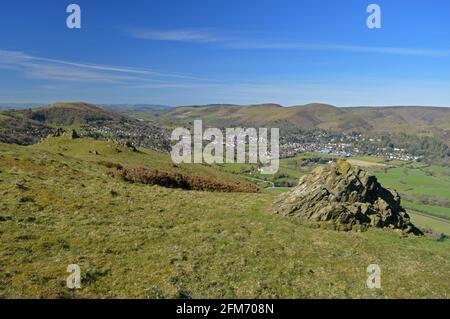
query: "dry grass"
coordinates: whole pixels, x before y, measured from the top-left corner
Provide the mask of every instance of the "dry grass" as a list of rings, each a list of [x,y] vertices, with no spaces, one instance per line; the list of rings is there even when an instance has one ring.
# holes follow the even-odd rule
[[[366,168],[372,168],[370,167],[377,168],[389,168],[389,165],[388,165],[381,163],[367,161],[352,159],[348,159],[347,161],[352,165],[361,167]]]

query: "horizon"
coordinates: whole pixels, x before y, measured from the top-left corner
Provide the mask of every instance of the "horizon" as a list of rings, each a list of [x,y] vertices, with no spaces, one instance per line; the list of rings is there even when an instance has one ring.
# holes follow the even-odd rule
[[[34,102],[0,102],[0,109],[8,109],[10,104],[12,110],[14,106],[21,108],[36,108],[45,107],[57,104],[86,104],[100,107],[105,106],[120,106],[129,107],[138,106],[159,107],[172,109],[176,108],[191,107],[206,107],[227,106],[246,107],[268,105],[272,105],[284,108],[299,107],[314,105],[326,105],[338,108],[412,108],[416,107],[421,108],[450,108],[450,106],[422,105],[361,105],[341,106],[319,102],[309,102],[304,104],[284,105],[275,102],[244,104],[220,103],[195,104],[189,105],[165,105],[153,103],[100,103],[81,101],[57,101],[55,102],[48,102],[44,103]]]
[[[405,0],[395,2],[383,0],[374,1],[381,7],[381,29],[370,29],[366,26],[368,1],[360,0],[342,3],[326,0],[319,2],[286,0],[282,4],[272,0],[262,0],[258,4],[221,1],[211,2],[201,1],[186,3],[177,0],[137,2],[132,5],[114,1],[106,3],[81,0],[75,2],[81,7],[81,29],[69,29],[66,25],[68,3],[43,3],[29,12],[22,8],[33,4],[31,0],[3,2],[0,23],[0,96],[6,103],[35,104],[37,100],[49,104],[55,101],[91,100],[95,104],[148,104],[178,106],[217,104],[251,105],[270,100],[285,106],[303,105],[315,101],[339,107],[370,107],[417,106],[450,107],[450,46],[448,42],[450,26],[450,3],[439,0],[411,4]]]

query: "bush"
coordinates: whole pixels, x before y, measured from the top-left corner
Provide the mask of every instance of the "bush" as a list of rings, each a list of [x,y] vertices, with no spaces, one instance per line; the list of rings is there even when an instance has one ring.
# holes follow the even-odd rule
[[[221,181],[213,178],[196,176],[188,176],[177,173],[152,170],[145,167],[123,167],[118,169],[114,172],[107,173],[112,177],[118,178],[126,181],[152,185],[156,185],[169,188],[178,188],[188,190],[216,192],[239,192],[254,193],[259,192],[259,188],[252,184],[236,182]]]

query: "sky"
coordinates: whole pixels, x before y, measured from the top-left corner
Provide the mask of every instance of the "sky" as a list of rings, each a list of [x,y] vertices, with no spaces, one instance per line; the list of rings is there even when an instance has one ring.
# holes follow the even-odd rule
[[[317,102],[343,106],[419,105],[428,106],[450,106],[450,1],[446,0],[242,0],[41,0],[2,0],[0,4],[0,103],[51,103],[59,101],[80,101],[105,104],[126,103],[133,104],[186,105],[224,103],[239,104],[276,103],[288,106]],[[81,29],[69,29],[66,24],[67,16],[66,8],[73,2],[81,7]],[[381,29],[368,29],[366,22],[368,17],[367,6],[374,3],[381,7]]]

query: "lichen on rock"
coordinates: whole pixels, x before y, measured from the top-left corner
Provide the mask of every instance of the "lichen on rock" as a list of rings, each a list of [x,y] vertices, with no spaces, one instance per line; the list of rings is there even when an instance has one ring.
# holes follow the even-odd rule
[[[400,196],[396,191],[387,189],[381,186],[376,177],[357,167],[352,167],[346,160],[340,160],[328,166],[320,166],[313,170],[311,174],[306,175],[301,178],[298,185],[290,191],[281,195],[273,205],[272,209],[274,213],[286,216],[295,216],[310,222],[325,224],[337,230],[349,231],[370,227],[398,229],[404,232],[419,235],[424,234],[411,223],[409,216],[401,206]]]

